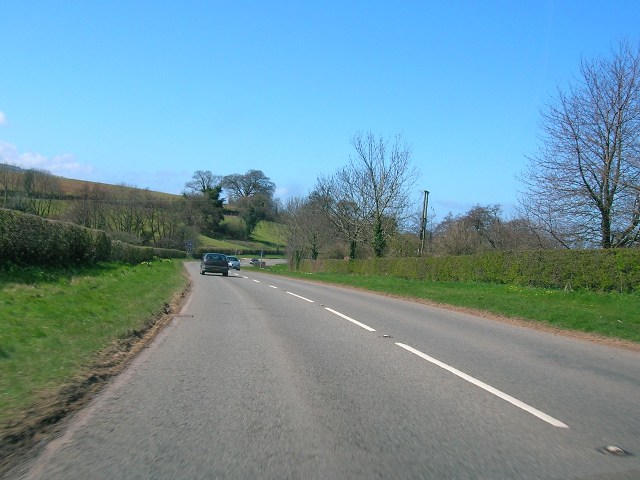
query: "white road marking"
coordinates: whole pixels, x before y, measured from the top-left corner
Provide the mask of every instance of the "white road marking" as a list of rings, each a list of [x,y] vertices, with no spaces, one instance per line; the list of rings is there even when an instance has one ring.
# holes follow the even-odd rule
[[[395,343],[400,347],[438,366],[479,387],[491,393],[525,411],[556,427],[563,428],[569,428],[567,425],[554,418],[507,394],[444,363],[434,358],[427,355],[420,351],[402,343]]]
[[[258,280],[254,279],[252,280],[257,283],[262,283]]]
[[[277,286],[269,285],[270,288],[277,289],[278,287]]]
[[[299,295],[295,294],[291,292],[285,292],[288,294],[306,301],[312,303],[314,303],[314,301]]]
[[[325,307],[326,310],[347,320],[362,328],[371,332],[375,332],[376,330],[362,323],[339,312],[327,307]]]

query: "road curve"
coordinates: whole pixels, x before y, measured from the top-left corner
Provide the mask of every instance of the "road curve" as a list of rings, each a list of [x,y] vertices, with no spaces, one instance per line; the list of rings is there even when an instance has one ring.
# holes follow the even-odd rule
[[[59,438],[49,444],[39,457],[16,473],[13,478],[44,479],[376,478],[479,479],[639,479],[640,471],[640,357],[637,353],[593,344],[388,297],[269,275],[253,269],[229,274],[199,276],[196,263],[188,263],[194,290],[181,312],[150,347],[87,408],[73,418]]]

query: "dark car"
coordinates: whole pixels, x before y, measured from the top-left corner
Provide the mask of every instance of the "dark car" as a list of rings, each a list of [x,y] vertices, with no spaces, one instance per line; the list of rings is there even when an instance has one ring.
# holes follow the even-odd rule
[[[202,258],[200,264],[200,274],[203,275],[206,273],[222,273],[223,276],[228,276],[229,268],[229,263],[226,255],[218,253],[205,253]]]

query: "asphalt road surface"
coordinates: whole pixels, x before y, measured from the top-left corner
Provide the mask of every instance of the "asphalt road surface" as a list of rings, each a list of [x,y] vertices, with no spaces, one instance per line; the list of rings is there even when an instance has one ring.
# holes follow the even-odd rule
[[[64,432],[16,478],[68,479],[170,479],[253,478],[294,479],[409,478],[442,479],[640,479],[640,354],[379,295],[274,276],[250,269],[223,275],[199,276],[196,262],[187,266],[194,283],[191,297],[169,327],[89,407],[73,418]]]

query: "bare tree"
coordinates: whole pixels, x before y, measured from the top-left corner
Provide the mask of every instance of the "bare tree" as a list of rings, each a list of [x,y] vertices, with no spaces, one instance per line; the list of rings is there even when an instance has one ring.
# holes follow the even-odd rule
[[[62,193],[59,178],[46,171],[30,169],[25,171],[22,177],[23,183],[21,195],[17,195],[17,204],[18,208],[32,214],[44,217],[50,217],[54,212],[55,201],[59,199]]]
[[[275,185],[261,170],[250,170],[245,174],[234,174],[228,175],[223,178],[221,183],[223,187],[229,194],[232,200],[236,201],[242,198],[258,195],[264,195],[272,198],[275,191]]]
[[[491,251],[542,249],[558,248],[558,244],[550,238],[537,232],[525,219],[517,218],[506,220],[501,217],[501,207],[497,205],[476,205],[464,214],[456,216],[449,214],[434,228],[432,249],[435,253],[451,255],[465,255]]]
[[[193,175],[191,180],[185,184],[186,189],[191,192],[195,192],[204,194],[219,185],[223,177],[215,175],[210,171],[197,170]]]
[[[640,51],[624,42],[611,52],[611,57],[581,62],[580,77],[566,92],[559,90],[558,97],[542,113],[542,125],[543,135],[539,152],[530,158],[530,166],[521,177],[526,189],[521,199],[521,208],[528,219],[567,248],[597,246],[604,248],[638,245],[640,235]]]
[[[90,228],[107,230],[111,230],[109,227],[109,215],[108,200],[109,194],[105,188],[97,184],[92,184],[85,183],[79,196],[74,199],[70,208],[66,213],[66,217],[71,221],[80,225]]]
[[[410,206],[409,193],[419,174],[416,168],[411,166],[411,149],[398,134],[391,140],[386,140],[370,132],[366,134],[358,133],[350,139],[355,151],[348,165],[331,176],[318,179],[314,194],[320,199],[327,217],[349,243],[350,257],[355,258],[357,245],[367,238],[371,242],[374,254],[378,257],[383,256],[387,248],[388,239],[407,218]]]
[[[0,164],[0,189],[2,193],[2,205],[5,207],[11,207],[10,201],[11,197],[17,193],[20,189],[21,179],[23,174],[21,168],[13,164]]]
[[[331,239],[335,238],[334,231],[331,225],[327,223],[324,216],[318,213],[319,209],[314,203],[314,198],[309,197],[305,198],[292,198],[288,200],[280,216],[285,225],[287,251],[290,263],[293,268],[298,269],[301,260],[305,258],[317,259]]]

